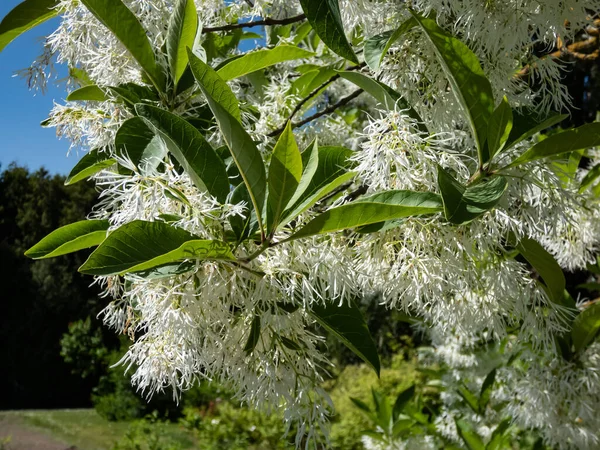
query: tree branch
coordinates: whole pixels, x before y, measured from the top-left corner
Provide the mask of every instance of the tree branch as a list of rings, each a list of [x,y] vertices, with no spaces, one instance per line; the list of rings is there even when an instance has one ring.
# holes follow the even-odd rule
[[[345,105],[360,95],[363,91],[363,89],[358,89],[351,94],[341,99],[336,103],[328,107],[322,111],[316,113],[300,121],[291,124],[292,128],[297,128],[302,126],[318,118],[331,113],[341,107]],[[286,128],[281,128],[272,132],[267,135],[269,137],[274,137],[280,134]]]
[[[323,83],[318,87],[312,91],[309,95],[300,101],[296,106],[290,115],[287,121],[291,121],[294,117],[308,101],[318,95],[320,91],[333,82],[340,78],[340,74],[336,74]],[[358,70],[366,66],[366,63],[361,63],[361,64],[345,69],[347,71],[353,71]]]
[[[306,16],[303,14],[283,19],[266,18],[262,20],[242,23],[233,24],[215,27],[207,27],[203,28],[202,32],[203,34],[213,32],[224,31],[228,31],[243,28],[250,28],[256,26],[261,26],[265,25],[269,26],[274,25],[285,25],[305,20]]]
[[[586,27],[586,32],[590,37],[584,40],[577,41],[566,45],[561,38],[557,38],[557,50],[541,57],[540,59],[551,58],[559,61],[565,59],[569,59],[587,61],[595,61],[600,59],[600,19],[595,19],[592,25]],[[536,67],[535,63],[527,65],[514,75],[520,79],[526,79]]]

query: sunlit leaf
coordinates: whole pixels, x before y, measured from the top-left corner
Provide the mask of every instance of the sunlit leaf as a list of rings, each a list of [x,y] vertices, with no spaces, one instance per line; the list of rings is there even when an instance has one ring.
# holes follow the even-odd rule
[[[384,57],[394,43],[411,29],[418,25],[413,16],[403,23],[395,30],[391,30],[374,36],[366,40],[364,44],[364,57],[365,61],[370,68],[375,71],[378,70]]]
[[[240,57],[233,60],[217,70],[217,74],[224,80],[231,80],[282,62],[314,56],[314,53],[298,47],[289,45],[280,45],[272,49],[263,49],[247,53]]]
[[[230,188],[224,163],[211,146],[197,129],[179,116],[154,106],[140,104],[136,106],[136,110],[140,116],[146,119],[152,124],[165,140],[168,148],[197,186],[213,195],[219,202],[224,203],[229,192]]]
[[[346,37],[344,30],[339,7],[338,0],[299,0],[308,21],[316,33],[327,47],[340,56],[348,60],[358,64],[357,58],[351,46]]]
[[[600,176],[600,163],[589,169],[589,170],[582,180],[580,185],[579,192],[582,193],[586,191]]]
[[[302,157],[304,169],[303,174],[296,192],[288,204],[284,214],[285,218],[280,222],[283,226],[311,207],[321,199],[337,188],[350,181],[356,174],[346,171],[353,166],[349,158],[354,153],[347,148],[341,147],[326,146],[318,147],[316,140],[309,148],[302,153]]]
[[[141,173],[145,174],[158,166],[163,160],[167,152],[166,146],[161,137],[157,135],[143,119],[139,117],[134,117],[125,121],[118,130],[115,137],[115,144],[118,154],[129,159],[134,165],[140,169]]]
[[[280,136],[273,151],[269,168],[268,181],[269,194],[268,195],[268,203],[271,214],[271,220],[269,224],[269,229],[274,231],[278,224],[282,213],[298,187],[302,174],[303,168],[301,155],[294,137],[290,122],[288,122],[286,127]]]
[[[55,257],[99,245],[106,237],[109,224],[108,220],[84,220],[59,228],[48,235],[35,245],[25,252],[25,255],[34,259],[41,259]]]
[[[455,420],[458,434],[465,444],[469,450],[485,450],[485,446],[481,438],[477,434],[476,432],[468,422],[462,419]]]
[[[494,109],[494,100],[491,86],[483,71],[476,55],[461,41],[439,27],[435,21],[412,13],[419,25],[433,45],[439,61],[452,88],[453,93],[464,112],[476,142],[479,154],[480,164],[486,163],[489,159],[485,145],[488,124]]]
[[[157,88],[163,89],[165,84],[165,78],[159,64],[157,64],[156,57],[146,32],[135,15],[127,7],[121,0],[80,0],[95,17],[107,27],[127,49],[152,81]]]
[[[214,91],[214,79],[203,77],[207,70],[197,74],[197,70],[206,65],[190,53],[190,63],[194,74],[205,96],[218,124],[220,130],[243,179],[246,185],[255,210],[257,214],[257,218],[261,232],[265,232],[262,218],[266,197],[266,172],[262,157],[256,145],[237,119],[212,95]],[[209,82],[208,88],[204,82]]]
[[[228,244],[220,241],[201,240],[181,228],[174,227],[164,222],[150,222],[138,220],[123,225],[109,235],[80,268],[80,272],[85,274],[106,276],[134,272],[140,272],[167,264],[188,259],[197,260],[233,260],[234,257]]]
[[[188,64],[188,59],[187,48],[193,48],[195,40],[199,22],[195,4],[193,0],[178,0],[173,10],[169,24],[166,41],[166,47],[168,60],[172,78],[176,84],[179,82]]]
[[[70,185],[86,179],[95,174],[115,164],[116,160],[110,157],[109,152],[101,152],[97,149],[94,149],[81,158],[74,168],[70,172],[65,181],[65,185]]]
[[[88,85],[75,90],[68,95],[67,98],[68,101],[98,101],[102,102],[108,99],[104,91],[95,85]]]
[[[583,150],[600,145],[600,122],[589,123],[576,128],[560,132],[549,136],[545,139],[539,142],[510,163],[507,167],[511,167],[539,159],[560,154],[579,150]]]
[[[57,0],[24,0],[15,7],[4,17],[0,23],[0,52],[10,43],[16,38],[27,31],[37,26],[58,14],[56,7],[60,1]]]
[[[506,97],[504,97],[502,101],[494,111],[490,119],[487,136],[488,148],[490,155],[490,159],[497,153],[501,151],[509,137],[513,124],[513,116],[511,108]]]
[[[548,117],[540,117],[538,111],[514,110],[513,113],[513,125],[508,139],[505,145],[505,150],[525,140],[546,129],[558,124],[568,117],[568,115],[553,114]]]
[[[313,219],[287,240],[291,240],[314,235],[349,229],[393,219],[435,213],[442,210],[442,201],[440,196],[434,193],[407,191],[387,191],[328,210]]]
[[[499,202],[507,187],[507,182],[505,178],[501,176],[493,176],[482,180],[475,184],[468,186],[464,186],[456,180],[444,169],[438,165],[438,183],[443,200],[445,216],[448,221],[455,224],[462,224],[467,223],[491,209]]]
[[[232,116],[238,121],[242,120],[238,101],[231,89],[223,79],[209,66],[197,57],[188,48],[189,61],[193,76],[202,88],[206,95],[209,95],[214,101],[218,103]]]

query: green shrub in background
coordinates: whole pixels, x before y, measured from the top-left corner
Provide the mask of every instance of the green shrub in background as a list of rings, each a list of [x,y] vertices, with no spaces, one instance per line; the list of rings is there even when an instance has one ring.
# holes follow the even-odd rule
[[[61,348],[61,355],[66,363],[70,365],[72,373],[78,375],[84,378],[99,376],[106,371],[106,363],[110,352],[105,343],[101,328],[92,326],[92,319],[88,316],[85,320],[79,320],[69,324],[68,332],[64,334],[60,342]]]
[[[124,366],[113,367],[123,356],[130,344],[128,338],[124,336],[120,337],[119,345],[115,348],[109,348],[101,332],[100,324],[89,318],[70,323],[68,333],[64,334],[61,340],[61,356],[72,368],[72,372],[84,378],[89,377],[97,377],[98,381],[92,392],[91,399],[95,409],[103,417],[112,421],[123,421],[139,419],[155,412],[163,419],[174,420],[182,416],[182,405],[174,401],[172,393],[168,391],[154,395],[150,401],[143,397],[131,384],[130,378]]]
[[[284,437],[285,427],[282,417],[274,412],[270,414],[248,409],[229,401],[213,402],[205,408],[186,408],[184,417],[182,421],[188,428],[193,431],[198,441],[198,448],[205,450],[274,450],[294,448],[293,442]]]
[[[351,401],[351,397],[357,398],[363,401],[368,401],[371,394],[371,389],[376,389],[390,399],[395,399],[397,395],[405,389],[418,382],[422,377],[417,368],[417,362],[414,354],[407,359],[407,355],[401,353],[391,357],[390,367],[382,369],[380,380],[365,364],[346,366],[336,378],[326,383],[324,387],[330,394],[336,409],[336,414],[333,418],[330,437],[333,448],[341,450],[357,450],[364,449],[360,439],[364,430],[370,428],[370,423]]]
[[[184,450],[194,448],[199,448],[195,444],[183,431],[179,433],[173,432],[172,428],[166,423],[160,420],[157,414],[153,414],[141,420],[133,421],[130,426],[124,437],[114,444],[112,450]]]

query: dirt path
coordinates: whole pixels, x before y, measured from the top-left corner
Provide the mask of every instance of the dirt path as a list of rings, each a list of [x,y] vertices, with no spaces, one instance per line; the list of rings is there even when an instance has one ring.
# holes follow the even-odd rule
[[[23,423],[19,418],[0,416],[0,449],[7,450],[76,450],[76,447],[72,447],[67,444],[52,437],[37,429]]]

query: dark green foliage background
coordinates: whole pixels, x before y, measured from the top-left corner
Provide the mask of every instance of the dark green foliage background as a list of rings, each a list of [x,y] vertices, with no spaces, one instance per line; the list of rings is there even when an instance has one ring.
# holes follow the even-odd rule
[[[0,397],[0,409],[76,407],[88,406],[90,402],[90,391],[97,381],[92,378],[84,379],[71,373],[71,369],[60,356],[60,338],[68,329],[69,323],[90,315],[95,316],[102,306],[98,297],[98,287],[89,287],[91,279],[78,273],[76,268],[86,259],[86,252],[63,256],[52,260],[32,261],[23,255],[24,251],[57,227],[83,219],[91,210],[98,196],[92,184],[82,183],[64,187],[64,177],[51,175],[43,169],[33,172],[11,164],[0,176],[0,283],[2,287],[0,298],[0,358],[1,363],[0,383],[3,387]]]

